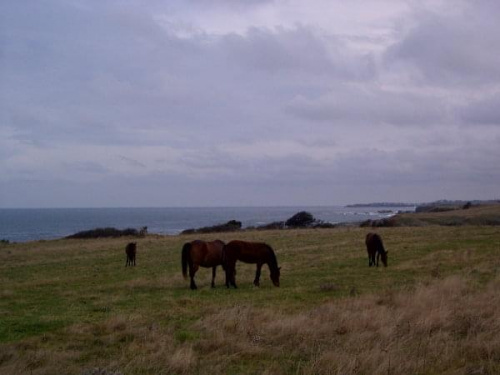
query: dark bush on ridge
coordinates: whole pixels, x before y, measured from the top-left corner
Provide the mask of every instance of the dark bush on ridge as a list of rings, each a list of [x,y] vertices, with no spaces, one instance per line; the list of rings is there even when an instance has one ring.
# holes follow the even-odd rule
[[[285,222],[283,221],[278,221],[274,222],[270,222],[272,223],[262,225],[257,227],[256,229],[259,230],[277,230],[284,229],[285,227]]]
[[[472,203],[470,201],[468,202],[464,205],[463,205],[462,209],[468,209],[472,207]]]
[[[415,213],[427,213],[444,212],[456,210],[460,208],[461,208],[461,206],[451,205],[445,205],[429,204],[425,204],[427,205],[417,206],[415,210]]]
[[[313,225],[316,221],[316,220],[311,213],[305,211],[301,211],[294,215],[285,222],[286,227],[309,227]]]
[[[239,221],[231,220],[224,224],[220,224],[212,226],[203,227],[196,229],[193,228],[182,231],[181,234],[207,233],[228,232],[241,230],[243,224]]]
[[[105,228],[97,228],[92,230],[82,231],[66,237],[64,238],[73,239],[88,239],[99,238],[111,237],[134,236],[139,236],[139,231],[133,228],[129,228],[122,230],[110,227]]]
[[[316,228],[335,228],[339,225],[331,223],[327,222],[319,221],[321,220],[316,220],[313,226],[311,227]]]

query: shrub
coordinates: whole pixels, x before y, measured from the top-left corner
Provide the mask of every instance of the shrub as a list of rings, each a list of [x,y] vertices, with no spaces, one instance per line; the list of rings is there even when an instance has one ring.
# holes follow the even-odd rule
[[[285,222],[286,227],[308,227],[313,225],[316,221],[316,220],[311,213],[305,211],[301,211],[294,215]]]
[[[112,237],[133,236],[139,236],[139,232],[135,229],[131,228],[127,228],[123,230],[115,229],[117,228],[108,227],[106,228],[98,228],[91,230],[82,231],[66,237],[66,238],[71,239],[88,239],[99,238]]]
[[[231,220],[226,223],[212,226],[203,227],[196,229],[190,228],[192,229],[187,229],[181,232],[181,234],[207,233],[228,232],[237,231],[241,229],[242,225],[241,221]]]
[[[275,230],[284,229],[285,227],[285,222],[283,221],[277,221],[275,222],[270,222],[272,223],[262,225],[257,227],[258,230]]]
[[[466,203],[462,208],[464,209],[468,209],[472,207],[472,203],[470,201]]]

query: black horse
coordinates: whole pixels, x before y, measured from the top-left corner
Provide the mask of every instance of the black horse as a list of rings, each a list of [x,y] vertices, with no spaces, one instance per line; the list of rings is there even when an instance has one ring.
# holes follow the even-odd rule
[[[135,266],[136,264],[136,250],[137,248],[136,243],[128,243],[126,246],[125,250],[126,254],[126,266]]]
[[[369,262],[369,266],[376,265],[378,268],[379,262],[379,258],[381,258],[383,265],[387,268],[388,251],[385,250],[381,237],[375,233],[368,233],[365,241],[367,249]],[[376,255],[376,261],[374,260]]]
[[[270,277],[273,283],[278,288],[280,284],[280,271],[274,251],[270,246],[264,243],[248,242],[235,240],[228,243],[223,249],[223,258],[226,274],[226,285],[229,289],[231,283],[236,289],[235,276],[235,265],[237,260],[247,263],[257,264],[256,275],[255,274],[254,285],[256,286],[260,286],[260,280],[261,268],[263,264],[267,264],[270,271]]]

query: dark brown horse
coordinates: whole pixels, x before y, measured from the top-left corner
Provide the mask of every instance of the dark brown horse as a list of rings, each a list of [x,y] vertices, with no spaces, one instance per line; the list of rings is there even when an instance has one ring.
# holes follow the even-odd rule
[[[126,254],[126,266],[135,266],[136,264],[136,252],[137,246],[136,248],[136,243],[128,243],[126,246],[125,250]]]
[[[247,242],[235,240],[230,242],[224,246],[223,253],[223,257],[226,274],[226,285],[229,289],[231,283],[236,289],[235,276],[235,265],[237,260],[247,263],[257,264],[256,274],[255,276],[254,283],[255,287],[260,285],[260,280],[261,268],[263,264],[267,264],[270,271],[270,277],[273,283],[277,287],[279,287],[280,271],[274,251],[269,245],[262,243]]]
[[[197,289],[194,279],[194,277],[199,267],[212,268],[212,280],[211,285],[213,289],[215,286],[216,269],[218,265],[222,265],[222,250],[224,246],[224,242],[217,240],[211,242],[207,242],[199,240],[196,240],[191,242],[185,243],[182,249],[182,271],[184,278],[187,278],[187,270],[189,265],[190,287],[192,290]]]
[[[388,251],[385,250],[381,237],[375,233],[368,233],[365,241],[367,249],[369,262],[369,266],[376,265],[378,268],[379,262],[379,258],[381,258],[383,264],[386,268],[387,266]],[[375,255],[376,257],[376,263],[375,260]]]

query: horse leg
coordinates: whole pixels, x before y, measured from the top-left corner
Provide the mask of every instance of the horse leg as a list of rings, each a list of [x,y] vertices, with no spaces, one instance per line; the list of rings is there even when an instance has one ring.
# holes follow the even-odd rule
[[[227,288],[230,288],[231,276],[232,271],[233,267],[231,264],[227,263],[226,263],[224,267],[225,275],[225,284]]]
[[[215,284],[216,270],[217,266],[214,266],[212,269],[212,278],[211,287],[214,288],[215,288]]]
[[[236,271],[235,267],[236,265],[236,261],[227,261],[225,265],[226,283],[226,287],[229,288],[232,284],[236,289],[237,287],[235,283],[235,277]]]
[[[260,282],[259,281],[261,273],[261,269],[262,265],[263,264],[259,263],[257,265],[255,278],[254,281],[254,285],[258,287],[260,286]]]
[[[233,268],[233,272],[231,274],[231,283],[234,287],[236,290],[237,286],[235,280],[235,276],[236,272],[235,268]]]
[[[369,265],[370,267],[375,265],[375,253],[371,252],[370,254],[369,252]]]
[[[379,266],[380,252],[377,252],[376,263],[376,267],[377,267]]]
[[[198,265],[192,264],[191,263],[189,271],[190,277],[190,288],[193,290],[197,289],[197,287],[194,280],[194,277],[199,267]]]

